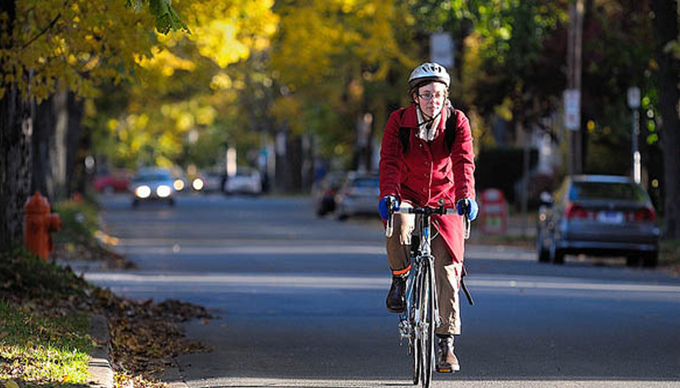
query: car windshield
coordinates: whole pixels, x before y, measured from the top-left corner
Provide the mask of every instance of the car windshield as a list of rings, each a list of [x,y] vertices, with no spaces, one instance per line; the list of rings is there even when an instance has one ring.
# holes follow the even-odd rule
[[[570,191],[569,196],[570,200],[596,199],[603,200],[616,200],[639,201],[645,201],[645,196],[641,189],[633,184],[623,183],[593,182],[575,182]]]
[[[147,182],[152,181],[162,181],[171,180],[170,176],[166,174],[146,174],[142,175],[136,176],[134,180],[138,182],[143,181]]]

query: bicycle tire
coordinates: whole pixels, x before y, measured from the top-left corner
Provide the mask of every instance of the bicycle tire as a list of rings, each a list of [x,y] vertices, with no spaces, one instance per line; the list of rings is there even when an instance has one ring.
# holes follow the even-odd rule
[[[422,358],[421,365],[421,370],[422,384],[423,388],[429,388],[432,378],[435,358],[434,351],[435,321],[436,317],[434,315],[435,309],[434,280],[434,274],[431,262],[427,262],[423,267],[423,284],[421,290],[421,317],[422,321],[421,328],[421,352]]]
[[[421,369],[421,345],[420,334],[418,331],[418,325],[416,319],[416,310],[418,309],[419,303],[418,299],[420,293],[419,291],[420,287],[419,283],[420,277],[416,275],[414,280],[412,292],[410,296],[411,299],[409,309],[409,319],[412,330],[411,331],[410,349],[409,349],[412,361],[412,379],[413,385],[418,385],[420,381]]]

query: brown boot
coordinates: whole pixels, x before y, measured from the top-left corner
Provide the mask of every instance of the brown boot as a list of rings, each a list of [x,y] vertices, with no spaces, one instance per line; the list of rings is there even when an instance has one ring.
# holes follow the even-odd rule
[[[454,353],[453,336],[438,337],[439,342],[438,343],[437,372],[442,373],[452,373],[460,370],[460,366],[457,358]]]

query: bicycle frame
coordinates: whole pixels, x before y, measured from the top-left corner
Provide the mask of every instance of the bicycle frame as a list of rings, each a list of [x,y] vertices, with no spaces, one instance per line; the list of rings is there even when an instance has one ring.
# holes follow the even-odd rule
[[[418,302],[414,296],[416,290],[416,286],[423,275],[422,266],[428,265],[433,274],[434,268],[434,257],[431,253],[431,228],[430,215],[425,215],[422,217],[416,217],[416,226],[414,236],[419,236],[419,246],[415,255],[412,248],[410,260],[411,266],[405,294],[406,304],[406,309],[400,316],[400,344],[402,339],[415,340],[413,328],[421,323],[420,310],[413,305],[414,302]],[[436,327],[440,326],[440,320],[438,310],[438,301],[435,297],[435,307]],[[409,314],[412,310],[416,312],[414,317],[409,317]],[[437,295],[436,288],[436,283],[433,283],[434,291],[434,295]]]

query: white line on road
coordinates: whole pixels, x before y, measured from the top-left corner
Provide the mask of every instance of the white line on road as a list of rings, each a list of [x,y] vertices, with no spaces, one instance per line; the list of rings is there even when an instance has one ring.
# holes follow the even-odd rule
[[[319,255],[342,254],[378,255],[386,256],[385,246],[379,244],[361,245],[350,242],[346,244],[338,244],[336,240],[333,244],[320,244],[317,240],[310,245],[305,241],[296,241],[282,244],[280,243],[268,242],[264,246],[262,241],[224,241],[220,242],[212,240],[202,245],[198,245],[193,240],[191,246],[187,246],[170,242],[148,246],[140,242],[125,240],[120,243],[119,247],[123,249],[125,254],[144,254],[167,255],[179,254],[198,255],[260,254],[273,255]],[[466,250],[465,257],[470,260],[499,260],[522,261],[536,261],[536,254],[525,250],[508,248],[502,249],[480,246],[471,246]]]
[[[177,287],[199,285],[206,287],[222,286],[233,287],[263,287],[286,288],[344,289],[383,289],[389,286],[389,277],[339,277],[303,275],[288,276],[284,275],[212,274],[206,275],[172,274],[159,275],[151,274],[85,273],[85,279],[112,287],[117,284],[139,284],[144,286],[170,284]],[[585,281],[581,279],[553,278],[549,281],[541,280],[495,278],[481,279],[477,278],[466,281],[470,286],[484,288],[504,288],[527,289],[561,290],[598,291],[669,293],[680,294],[680,286],[650,284]]]

